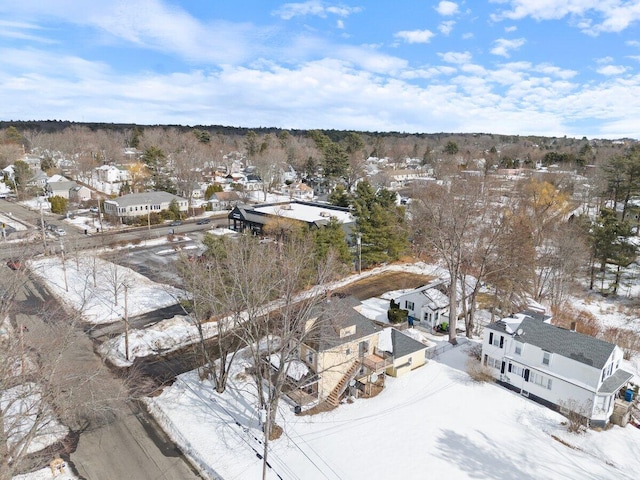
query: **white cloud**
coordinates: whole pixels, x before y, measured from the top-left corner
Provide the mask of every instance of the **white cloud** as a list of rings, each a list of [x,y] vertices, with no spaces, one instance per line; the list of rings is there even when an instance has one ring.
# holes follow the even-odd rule
[[[336,22],[336,27],[339,29],[343,29],[345,28],[344,21],[342,19],[338,19]]]
[[[448,1],[440,1],[439,4],[435,8],[438,13],[443,16],[450,16],[458,13],[459,9],[458,4],[454,2]]]
[[[568,80],[575,77],[578,73],[577,71],[564,69],[548,64],[541,64],[536,67],[536,71],[563,79]]]
[[[626,67],[622,66],[611,65],[607,65],[595,70],[599,73],[606,76],[611,76],[620,75],[626,72]]]
[[[401,31],[394,34],[394,38],[399,38],[410,44],[415,43],[429,43],[431,39],[435,34],[429,30],[413,30],[411,31]]]
[[[506,33],[510,33],[518,30],[516,26],[508,26],[510,27],[505,27],[505,31]]]
[[[438,29],[443,35],[448,36],[451,32],[456,22],[454,21],[444,21],[439,24]]]
[[[495,46],[489,51],[493,54],[506,57],[510,57],[510,51],[515,50],[519,48],[526,43],[524,38],[516,39],[512,39],[512,40],[501,38],[494,41]]]
[[[509,4],[505,9],[500,9],[490,17],[496,22],[505,19],[518,20],[528,17],[538,20],[558,20],[567,17],[576,21],[576,25],[585,33],[592,35],[596,35],[603,32],[621,32],[640,19],[640,1],[615,0],[540,0],[536,1],[526,0],[489,0],[494,3]]]
[[[609,64],[614,61],[613,57],[609,56],[605,56],[607,57],[601,57],[596,59],[596,63],[601,64]]]
[[[318,16],[324,18],[329,14],[335,15],[341,17],[347,17],[350,15],[361,11],[361,7],[351,7],[340,5],[329,5],[324,2],[317,0],[309,0],[305,2],[295,3],[287,3],[271,13],[285,20],[289,20],[295,17],[302,16]]]
[[[446,52],[444,53],[438,53],[438,55],[444,62],[456,64],[464,64],[470,62],[472,58],[470,52]]]

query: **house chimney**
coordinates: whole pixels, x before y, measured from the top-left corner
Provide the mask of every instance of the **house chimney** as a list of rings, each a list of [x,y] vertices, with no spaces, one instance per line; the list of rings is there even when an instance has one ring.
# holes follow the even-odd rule
[[[574,332],[578,331],[576,329],[577,323],[576,321],[572,321],[570,325],[570,331]]]

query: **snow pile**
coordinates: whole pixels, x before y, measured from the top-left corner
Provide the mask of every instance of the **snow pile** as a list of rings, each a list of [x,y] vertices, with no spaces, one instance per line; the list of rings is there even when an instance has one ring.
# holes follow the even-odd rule
[[[31,473],[18,475],[12,478],[12,480],[50,480],[53,478],[56,480],[78,480],[78,478],[73,474],[68,466],[64,467],[64,472],[60,473],[53,477],[50,467],[46,467]]]
[[[119,367],[126,367],[131,365],[135,359],[153,355],[164,354],[178,349],[182,347],[199,341],[199,333],[196,325],[192,323],[191,318],[184,316],[177,316],[160,322],[144,330],[134,329],[129,330],[129,360],[127,360],[125,348],[125,334],[106,341],[98,347],[98,351],[103,358],[108,358],[110,362]],[[216,322],[202,324],[204,338],[217,336],[218,326]]]
[[[25,441],[26,436],[31,434],[31,430],[35,427],[36,431],[33,439],[26,444],[26,453],[32,453],[37,452],[64,439],[68,433],[68,429],[57,421],[49,406],[44,406],[40,388],[37,384],[28,382],[0,392],[0,409],[3,413],[4,426],[7,436],[7,443],[12,447]]]

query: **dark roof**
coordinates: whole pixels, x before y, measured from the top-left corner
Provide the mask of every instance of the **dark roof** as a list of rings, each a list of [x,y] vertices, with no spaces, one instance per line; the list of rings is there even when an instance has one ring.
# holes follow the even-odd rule
[[[393,328],[391,332],[392,345],[394,358],[400,358],[404,356],[412,354],[421,350],[425,350],[427,346],[407,335]]]
[[[632,374],[621,369],[618,369],[614,374],[610,376],[603,382],[598,391],[598,393],[603,394],[611,394],[616,392],[626,383],[634,376]]]
[[[342,344],[357,341],[358,339],[367,337],[383,329],[354,309],[361,303],[351,295],[343,298],[332,297],[327,301],[323,302],[315,307],[319,327],[318,336],[319,337],[312,347],[318,351],[323,351],[331,349]],[[351,326],[356,326],[355,334],[350,335],[340,338],[340,331]]]
[[[525,310],[521,312],[519,313],[521,313],[532,318],[536,320],[543,321],[549,320],[552,316],[531,310]]]
[[[513,334],[513,338],[522,343],[535,345],[543,350],[563,356],[598,369],[602,369],[613,352],[616,345],[584,334],[552,325],[526,316],[516,330],[522,329],[522,335]],[[487,325],[489,329],[507,333],[506,323],[501,320]]]

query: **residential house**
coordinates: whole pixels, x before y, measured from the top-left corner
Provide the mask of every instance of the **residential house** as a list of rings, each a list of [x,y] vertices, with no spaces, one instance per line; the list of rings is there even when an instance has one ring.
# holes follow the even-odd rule
[[[290,198],[299,200],[308,201],[312,201],[314,196],[314,189],[308,185],[304,183],[300,182],[296,182],[289,185],[283,186],[282,190],[285,195],[289,195]]]
[[[226,191],[222,192],[217,192],[213,193],[208,201],[211,209],[211,210],[215,211],[228,210],[232,209],[241,202],[241,198],[236,191]]]
[[[482,348],[482,363],[494,369],[500,384],[549,407],[563,411],[568,410],[576,412],[588,419],[591,426],[604,426],[610,421],[618,394],[634,375],[620,368],[623,351],[614,344],[577,332],[574,328],[568,330],[550,324],[550,317],[528,311],[491,323],[485,327]]]
[[[47,196],[51,197],[56,196],[61,197],[66,199],[70,199],[70,191],[74,188],[79,186],[75,181],[65,180],[53,182],[49,181],[46,185],[46,192]]]
[[[90,200],[92,196],[91,191],[88,187],[81,185],[77,185],[69,190],[69,200],[74,203],[79,203],[84,202]]]
[[[39,157],[35,156],[25,155],[22,159],[30,168],[31,170],[35,172],[41,170],[41,165],[42,159]]]
[[[392,356],[394,362],[386,369],[386,374],[395,377],[401,376],[427,363],[427,345],[394,328],[385,328],[380,335],[378,349]]]
[[[411,321],[422,322],[423,326],[431,330],[435,330],[439,327],[446,327],[450,324],[449,315],[450,312],[448,292],[449,284],[448,280],[438,279],[425,285],[398,295],[394,300],[399,306],[399,308],[407,310]],[[461,299],[461,289],[458,287],[458,298]],[[457,307],[458,313],[460,312],[460,306]]]
[[[306,329],[307,335],[306,340],[300,347],[300,358],[308,367],[311,373],[310,381],[302,385],[305,392],[314,396],[319,401],[326,401],[333,405],[338,405],[340,399],[350,386],[361,391],[370,392],[372,385],[384,386],[384,371],[393,363],[388,353],[380,351],[378,347],[379,334],[383,329],[354,309],[360,303],[353,297],[340,298],[334,297],[319,305],[315,316],[307,322]]]
[[[127,169],[111,165],[103,165],[96,168],[95,173],[98,181],[109,183],[116,183],[125,182],[130,179],[130,175]]]
[[[127,218],[145,216],[151,213],[169,209],[171,202],[175,200],[181,213],[188,211],[188,200],[170,193],[161,191],[153,191],[126,195],[113,199],[104,201],[104,211],[105,215],[110,215],[121,218]]]
[[[40,190],[45,188],[47,184],[48,178],[45,172],[41,170],[35,170],[32,177],[28,180],[27,185],[28,187],[32,187]]]

